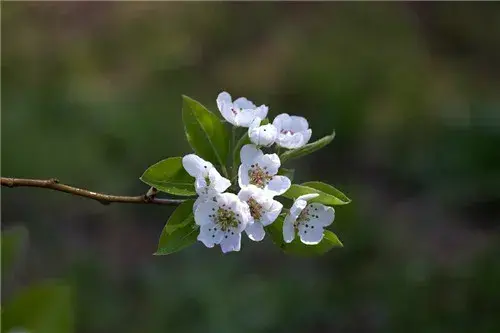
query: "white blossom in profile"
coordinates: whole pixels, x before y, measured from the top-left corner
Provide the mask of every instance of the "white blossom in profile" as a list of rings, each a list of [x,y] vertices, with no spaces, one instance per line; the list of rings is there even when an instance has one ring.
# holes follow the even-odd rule
[[[230,187],[231,183],[228,179],[224,178],[211,163],[206,161],[194,154],[190,154],[183,157],[182,162],[184,168],[191,176],[195,177],[195,190],[199,196],[195,202],[193,210],[202,202],[209,200],[213,200],[217,195],[224,192]]]
[[[274,119],[273,124],[276,127],[278,134],[276,141],[279,146],[290,149],[294,149],[299,148],[303,146],[308,143],[311,137],[312,132],[306,119],[302,117],[296,116],[291,116],[285,113],[279,115]]]
[[[248,135],[251,142],[258,146],[264,146],[268,147],[274,144],[277,138],[278,134],[276,127],[272,124],[260,125],[262,119],[258,117],[251,123],[249,128]]]
[[[268,108],[266,105],[256,106],[255,104],[244,97],[240,97],[233,102],[230,94],[226,92],[221,92],[218,96],[216,101],[218,108],[225,120],[237,127],[249,127],[256,117],[263,119],[267,116]]]

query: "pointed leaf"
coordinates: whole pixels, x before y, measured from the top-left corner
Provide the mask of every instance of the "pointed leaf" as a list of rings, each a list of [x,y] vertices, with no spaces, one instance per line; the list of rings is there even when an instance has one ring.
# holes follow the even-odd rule
[[[333,187],[329,185],[319,182],[309,182],[301,185],[293,184],[287,192],[282,195],[285,197],[294,200],[300,196],[307,194],[316,193],[320,195],[313,199],[309,200],[309,202],[317,202],[326,205],[343,205],[347,204],[351,202],[351,200],[341,192]]]
[[[175,195],[186,196],[197,195],[194,186],[194,180],[184,169],[182,165],[182,157],[172,157],[161,161],[149,167],[140,178],[140,180],[149,185],[156,188],[160,191]]]
[[[302,157],[310,154],[324,147],[330,143],[334,139],[335,135],[335,131],[330,135],[326,136],[314,142],[307,144],[300,148],[289,150],[280,155],[280,159],[282,164],[290,160]]]
[[[335,247],[343,247],[343,245],[336,235],[329,230],[325,230],[324,237],[320,243],[316,245],[307,245],[301,242],[298,236],[290,243],[284,243],[282,229],[283,231],[283,224],[284,218],[280,216],[274,223],[266,227],[266,231],[270,234],[272,240],[277,246],[281,248],[284,253],[299,256],[308,256],[321,255],[329,251]]]
[[[311,182],[306,182],[301,185],[309,187],[320,191],[336,198],[342,202],[342,204],[347,204],[351,202],[351,199],[349,198],[343,193],[339,190],[328,184],[318,181],[309,181]]]
[[[2,319],[2,331],[8,332],[17,330],[29,332],[46,333],[69,333],[73,331],[73,310],[71,302],[71,295],[70,288],[55,281],[47,281],[42,283],[28,288],[22,291],[9,303],[3,308]]]
[[[170,217],[163,230],[160,237],[157,251],[154,255],[165,255],[177,252],[196,242],[198,233],[198,226],[195,224],[193,212],[193,208],[194,200],[187,200],[176,208],[176,209]]]
[[[183,106],[182,111],[183,119],[187,140],[197,155],[204,159],[219,165],[225,166],[229,149],[229,135],[226,128],[222,123],[219,118],[197,101],[187,96],[183,96]]]

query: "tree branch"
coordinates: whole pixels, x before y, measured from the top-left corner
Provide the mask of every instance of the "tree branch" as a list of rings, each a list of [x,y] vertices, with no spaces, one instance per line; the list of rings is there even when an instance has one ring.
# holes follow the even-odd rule
[[[87,198],[96,200],[105,205],[113,203],[124,203],[147,204],[176,206],[185,201],[184,200],[176,199],[166,199],[156,198],[157,189],[152,188],[150,189],[147,194],[136,196],[121,196],[99,193],[59,183],[58,179],[49,179],[45,180],[39,179],[9,178],[5,177],[1,177],[1,185],[7,187],[35,187],[49,189]]]

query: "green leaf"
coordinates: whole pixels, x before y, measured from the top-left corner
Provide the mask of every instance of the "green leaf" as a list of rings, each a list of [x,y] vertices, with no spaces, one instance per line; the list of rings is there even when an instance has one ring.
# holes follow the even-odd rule
[[[20,257],[24,249],[27,245],[28,239],[28,231],[25,227],[21,226],[14,226],[2,232],[1,253],[1,260],[2,276],[5,276],[10,270],[14,268],[16,262]]]
[[[186,196],[196,195],[196,192],[194,186],[194,179],[185,170],[182,165],[182,157],[172,157],[161,161],[149,167],[140,178],[141,181],[159,190],[173,195]]]
[[[69,333],[74,330],[73,321],[73,311],[71,299],[71,292],[69,287],[58,282],[54,281],[46,281],[23,290],[9,303],[3,308],[2,319],[2,331],[8,332],[17,329],[28,332],[45,333]]]
[[[326,136],[314,142],[307,144],[300,148],[289,150],[280,155],[280,159],[282,164],[292,159],[296,159],[312,153],[324,147],[330,143],[334,139],[335,135],[335,131],[333,131],[331,135]]]
[[[318,181],[309,181],[311,182],[306,182],[301,185],[306,186],[315,189],[324,193],[328,195],[336,198],[342,202],[341,204],[347,204],[351,202],[351,199],[349,198],[343,193],[339,190],[328,184]]]
[[[283,194],[284,197],[294,200],[298,198],[299,196],[307,194],[316,193],[320,195],[315,198],[309,200],[309,202],[317,202],[326,205],[343,205],[347,204],[351,202],[351,200],[341,192],[333,187],[327,184],[320,182],[307,182],[301,185],[293,184],[288,191]]]
[[[187,140],[197,155],[204,159],[220,165],[224,168],[226,163],[230,144],[229,135],[226,128],[222,123],[219,118],[198,102],[187,96],[183,96],[183,106],[182,111],[183,119]]]
[[[295,169],[292,169],[280,168],[278,172],[278,175],[286,176],[287,177],[293,182],[295,171]]]
[[[316,245],[307,245],[301,242],[298,234],[296,237],[291,243],[284,243],[282,231],[284,218],[280,216],[274,223],[265,228],[270,235],[272,240],[277,246],[281,248],[284,253],[299,256],[308,256],[321,255],[329,251],[335,247],[343,247],[343,245],[336,235],[329,230],[325,230],[324,237],[320,243]]]
[[[193,208],[194,200],[187,200],[176,208],[176,209],[170,217],[163,230],[160,237],[157,251],[154,255],[167,255],[179,251],[196,242],[198,233],[198,226],[195,224],[193,212]]]

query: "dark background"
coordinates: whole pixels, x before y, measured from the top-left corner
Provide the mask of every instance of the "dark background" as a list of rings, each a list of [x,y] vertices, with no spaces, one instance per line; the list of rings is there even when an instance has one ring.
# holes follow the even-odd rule
[[[12,279],[3,279],[3,294],[13,294],[22,286],[55,277],[72,287],[77,333],[140,332],[490,332],[500,331],[500,217],[500,3],[163,3],[67,2],[26,3],[2,2],[2,176],[41,178],[56,177],[66,183],[108,193],[140,194],[148,188],[137,179],[148,166],[164,158],[191,152],[182,132],[181,94],[189,95],[215,111],[215,98],[221,90],[269,105],[271,118],[282,112],[307,116],[316,139],[336,128],[337,136],[329,147],[295,163],[297,181],[320,180],[333,184],[354,200],[349,206],[338,207],[333,229],[346,245],[320,257],[305,259],[283,255],[270,241],[255,244],[245,239],[241,253],[222,256],[219,249],[208,250],[199,243],[173,256],[154,257],[157,239],[172,209],[165,207],[116,205],[102,206],[97,202],[39,189],[2,189],[2,226],[25,225],[30,233],[29,253]]]

